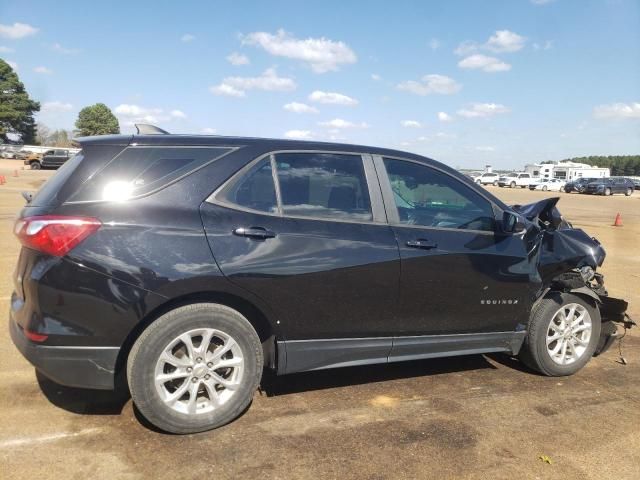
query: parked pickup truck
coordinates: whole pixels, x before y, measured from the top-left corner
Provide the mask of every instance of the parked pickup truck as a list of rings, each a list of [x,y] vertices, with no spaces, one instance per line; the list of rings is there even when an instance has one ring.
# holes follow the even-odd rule
[[[517,186],[523,188],[527,188],[532,181],[531,175],[528,173],[523,173],[513,172],[499,177],[498,184],[500,187],[504,187],[509,186],[510,188],[514,188]]]
[[[56,169],[63,165],[67,160],[73,156],[73,153],[66,149],[53,149],[47,151],[40,156],[36,155],[31,155],[23,161],[25,165],[29,165],[31,169],[37,170],[38,169],[51,168]]]

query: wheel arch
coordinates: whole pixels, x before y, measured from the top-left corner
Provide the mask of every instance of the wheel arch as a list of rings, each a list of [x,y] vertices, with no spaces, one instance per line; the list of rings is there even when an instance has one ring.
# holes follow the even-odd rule
[[[224,305],[235,310],[245,317],[257,332],[263,347],[265,367],[276,368],[277,364],[276,344],[277,332],[276,324],[265,314],[263,310],[245,298],[228,292],[202,291],[185,294],[167,300],[146,313],[128,334],[123,343],[119,352],[115,370],[117,376],[122,376],[122,381],[126,382],[126,364],[131,348],[143,331],[156,320],[166,313],[177,308],[194,303],[208,303]]]

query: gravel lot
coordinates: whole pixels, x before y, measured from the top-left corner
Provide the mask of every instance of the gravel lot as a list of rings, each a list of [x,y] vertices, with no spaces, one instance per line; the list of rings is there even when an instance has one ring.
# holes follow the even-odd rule
[[[238,478],[259,475],[264,478],[383,479],[417,478],[566,479],[640,479],[640,330],[629,334],[625,340],[626,367],[618,364],[617,346],[592,362],[574,378],[545,378],[525,370],[518,362],[502,356],[473,356],[299,374],[278,378],[267,378],[249,410],[241,418],[218,431],[183,437],[160,434],[141,424],[127,395],[63,388],[39,377],[13,346],[6,327],[0,330],[0,473],[0,477],[17,479],[52,478]],[[610,294],[630,300],[632,317],[640,320],[640,192],[632,196],[598,197],[561,194],[560,209],[569,220],[598,238],[609,252],[603,269]],[[9,181],[0,187],[0,311],[8,312],[12,285],[11,276],[19,246],[11,233],[14,217],[24,203],[19,191],[36,189],[53,172],[20,170],[21,162],[0,160],[0,171]],[[488,187],[508,203],[524,203],[555,194]],[[611,226],[617,212],[621,212],[624,227]],[[552,463],[544,463],[539,456],[547,455]]]

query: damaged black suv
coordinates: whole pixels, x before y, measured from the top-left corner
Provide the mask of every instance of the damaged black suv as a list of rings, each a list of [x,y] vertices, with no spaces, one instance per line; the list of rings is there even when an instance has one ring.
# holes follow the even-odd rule
[[[572,375],[593,356],[605,350],[616,336],[616,322],[630,326],[626,302],[608,297],[597,269],[606,256],[600,243],[559,216],[555,198],[524,206],[508,206],[469,179],[443,164],[414,154],[364,146],[267,139],[169,135],[153,126],[142,126],[138,135],[79,138],[82,151],[66,163],[23,208],[14,230],[23,246],[14,275],[15,289],[11,299],[10,328],[14,344],[45,375],[64,385],[111,390],[120,378],[126,379],[136,408],[151,422],[165,431],[180,433],[203,431],[230,422],[249,405],[265,367],[281,374],[328,368],[492,352],[511,354],[545,375]]]

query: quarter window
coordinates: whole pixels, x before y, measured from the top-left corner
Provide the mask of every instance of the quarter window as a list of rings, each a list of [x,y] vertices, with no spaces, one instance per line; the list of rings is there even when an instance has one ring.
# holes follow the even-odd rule
[[[458,180],[451,176],[426,166],[410,162],[385,158],[384,162],[391,185],[400,222],[403,224],[442,228],[466,229],[490,231],[494,230],[494,215],[491,205],[488,201]]]
[[[292,153],[276,153],[275,160],[282,204],[282,211],[284,215],[365,221],[372,220],[371,205],[361,156],[329,153]]]

